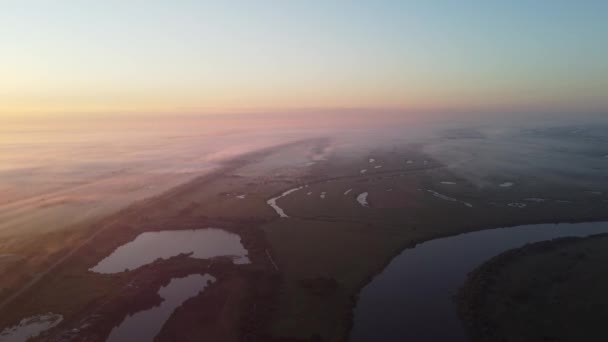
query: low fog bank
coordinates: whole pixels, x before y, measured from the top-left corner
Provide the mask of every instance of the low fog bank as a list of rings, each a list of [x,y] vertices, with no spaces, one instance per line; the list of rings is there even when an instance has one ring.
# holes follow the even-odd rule
[[[45,233],[62,228],[85,224],[117,211],[135,201],[156,195],[215,169],[224,161],[255,150],[306,139],[329,137],[338,141],[340,136],[352,134],[356,136],[372,136],[370,129],[387,125],[385,121],[370,117],[341,118],[334,115],[294,116],[250,115],[187,116],[93,117],[30,118],[2,122],[0,126],[0,236],[5,238],[0,244],[0,249],[10,243],[9,236]],[[330,145],[324,153],[332,150]]]
[[[568,185],[591,191],[608,191],[608,121],[602,118],[580,120],[569,119],[547,121],[486,122],[482,124],[463,124],[444,127],[436,131],[435,138],[430,140],[424,147],[424,151],[434,157],[460,176],[481,187],[495,185],[504,182],[530,182],[541,181],[558,185]]]
[[[543,115],[534,120],[524,117],[495,116],[490,119],[474,116],[400,115],[395,112],[371,112],[364,113],[333,112],[327,113],[300,113],[296,115],[248,115],[112,118],[94,119],[88,118],[11,122],[0,125],[0,236],[16,232],[23,234],[29,231],[49,230],[85,222],[113,212],[137,200],[155,195],[216,168],[224,160],[265,147],[309,138],[329,138],[330,144],[323,153],[325,158],[332,154],[357,158],[376,149],[404,146],[417,146],[461,177],[480,187],[524,180],[530,182],[540,179],[558,184],[566,182],[592,191],[608,191],[608,122],[601,117],[574,120],[572,116],[548,121]]]

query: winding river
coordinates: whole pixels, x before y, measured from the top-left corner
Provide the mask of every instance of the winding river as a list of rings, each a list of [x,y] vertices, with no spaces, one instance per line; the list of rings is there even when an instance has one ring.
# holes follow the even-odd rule
[[[404,251],[398,256],[362,290],[354,314],[354,320],[350,338],[352,342],[367,341],[441,341],[461,342],[469,341],[459,319],[453,297],[464,283],[467,274],[489,259],[505,251],[531,243],[567,236],[585,236],[608,232],[608,222],[591,222],[572,224],[538,224],[485,230],[427,241]]]

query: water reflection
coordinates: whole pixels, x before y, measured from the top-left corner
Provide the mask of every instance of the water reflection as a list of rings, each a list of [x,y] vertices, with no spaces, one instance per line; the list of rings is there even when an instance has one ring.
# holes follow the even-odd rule
[[[392,261],[387,268],[362,290],[354,314],[354,323],[350,341],[451,341],[456,342],[467,341],[466,335],[458,317],[453,297],[464,283],[466,275],[488,259],[505,251],[531,243],[567,236],[584,236],[608,232],[608,222],[596,222],[573,224],[543,224],[493,229],[475,232],[428,241],[411,249],[407,249]]]
[[[134,240],[118,248],[110,255],[99,262],[91,271],[99,273],[116,273],[137,268],[150,263],[159,258],[166,259],[185,253],[191,253],[191,258],[204,259],[220,256],[231,256],[235,264],[245,264],[250,262],[247,256],[247,251],[243,246],[238,235],[220,229],[206,228],[207,229],[146,232],[141,234]]]
[[[140,341],[140,342],[153,341],[155,337],[161,330],[164,324],[170,317],[172,313],[188,299],[195,296],[211,283],[215,281],[214,277],[207,274],[203,275],[195,274],[182,278],[175,278],[166,286],[161,288],[158,292],[163,301],[160,305],[151,309],[139,312],[127,317],[120,325],[112,330],[107,340],[109,342]]]
[[[0,334],[0,342],[26,342],[29,338],[37,336],[44,331],[49,329],[59,324],[63,318],[61,315],[50,313],[44,314],[26,318],[20,321],[18,325],[4,329]]]

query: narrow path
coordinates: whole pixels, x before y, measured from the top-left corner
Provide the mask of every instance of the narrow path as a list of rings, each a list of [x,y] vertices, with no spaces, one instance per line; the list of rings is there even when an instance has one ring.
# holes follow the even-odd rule
[[[0,304],[0,311],[3,311],[5,307],[11,303],[17,298],[26,292],[38,283],[42,279],[53,271],[79,251],[79,250],[92,241],[98,236],[118,221],[118,220],[123,218],[122,217],[116,219],[105,225],[66,254],[57,260],[53,263],[45,270],[37,274],[29,281],[13,294],[3,300]]]

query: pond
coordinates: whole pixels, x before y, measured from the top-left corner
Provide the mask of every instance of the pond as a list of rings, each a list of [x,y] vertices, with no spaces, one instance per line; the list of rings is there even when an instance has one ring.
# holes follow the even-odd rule
[[[106,342],[141,341],[139,342],[153,341],[155,337],[161,330],[166,321],[169,319],[173,312],[187,300],[197,295],[202,291],[211,283],[215,281],[215,278],[207,274],[203,275],[198,274],[194,274],[181,278],[175,278],[166,286],[159,289],[158,294],[163,300],[160,305],[150,309],[138,312],[125,318],[121,324],[113,329]]]
[[[61,315],[50,313],[39,315],[26,318],[20,321],[18,325],[4,329],[0,334],[0,342],[26,342],[29,338],[37,336],[41,333],[59,324],[63,318]]]
[[[153,262],[158,258],[167,259],[182,254],[191,254],[191,258],[204,259],[220,256],[227,256],[232,257],[235,264],[245,264],[250,262],[247,256],[247,251],[242,244],[239,236],[221,229],[211,228],[192,230],[173,230],[142,233],[133,240],[119,247],[111,254],[89,270],[98,273],[118,273],[127,270],[132,270]]]

